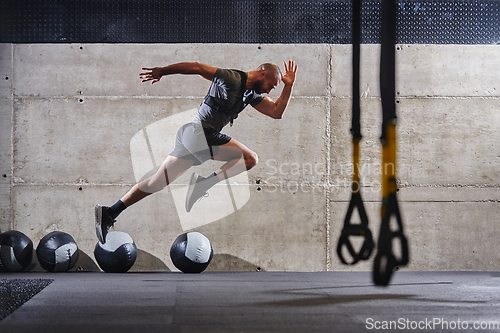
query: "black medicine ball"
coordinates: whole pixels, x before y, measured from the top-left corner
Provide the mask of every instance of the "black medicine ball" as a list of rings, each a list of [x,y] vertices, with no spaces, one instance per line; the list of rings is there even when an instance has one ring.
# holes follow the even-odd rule
[[[111,273],[123,273],[128,271],[134,264],[136,260],[138,252],[137,248],[132,238],[127,233],[116,231],[107,234],[106,243],[103,244],[99,242],[95,245],[94,255],[98,264],[103,271]]]
[[[59,231],[55,231],[48,234],[41,239],[36,251],[37,257],[43,269],[50,272],[64,272],[68,271],[74,267],[79,257],[78,247],[72,236],[67,233]]]
[[[0,234],[0,271],[9,272],[17,272],[26,268],[31,264],[33,255],[33,244],[30,238],[29,238],[22,232],[13,230]]]

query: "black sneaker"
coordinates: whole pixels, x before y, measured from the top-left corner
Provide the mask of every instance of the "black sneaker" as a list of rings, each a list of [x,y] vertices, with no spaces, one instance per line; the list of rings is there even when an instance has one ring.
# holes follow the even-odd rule
[[[105,243],[107,234],[116,221],[111,218],[108,211],[109,207],[98,205],[96,205],[95,210],[96,233],[99,240],[103,244]]]
[[[189,212],[197,201],[203,197],[208,196],[207,190],[202,187],[201,184],[206,178],[201,176],[194,172],[191,176],[186,197],[185,206],[186,211]]]

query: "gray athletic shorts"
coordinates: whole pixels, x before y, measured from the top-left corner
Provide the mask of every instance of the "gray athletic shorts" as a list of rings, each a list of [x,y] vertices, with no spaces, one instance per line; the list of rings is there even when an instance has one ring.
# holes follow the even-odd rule
[[[194,161],[193,165],[199,165],[213,158],[213,156],[218,154],[219,146],[227,143],[232,139],[228,136],[221,133],[212,133],[211,128],[204,128],[201,122],[197,117],[190,122],[184,125],[178,130],[176,137],[175,149],[170,154],[171,156]]]

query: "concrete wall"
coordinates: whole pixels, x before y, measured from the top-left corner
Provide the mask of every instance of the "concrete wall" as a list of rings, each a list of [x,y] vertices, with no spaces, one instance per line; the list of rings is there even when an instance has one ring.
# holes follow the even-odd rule
[[[231,189],[249,194],[248,200],[235,212],[210,223],[203,215],[195,215],[201,222],[194,230],[201,232],[211,240],[216,255],[210,267],[214,270],[371,270],[371,260],[353,267],[340,265],[335,250],[350,196],[351,161],[350,110],[351,54],[349,45],[233,45],[229,44],[111,45],[18,45],[2,44],[0,48],[0,135],[0,228],[23,230],[36,244],[47,233],[54,230],[69,232],[76,240],[83,256],[77,267],[88,270],[97,269],[93,261],[93,250],[97,241],[94,230],[93,209],[96,203],[113,204],[137,181],[132,164],[131,139],[150,125],[177,115],[187,115],[201,103],[210,83],[196,76],[169,76],[154,85],[139,82],[140,67],[159,66],[181,61],[199,61],[222,67],[250,70],[263,62],[281,63],[293,58],[299,66],[292,102],[283,120],[270,120],[249,107],[225,132],[245,143],[259,154],[260,163],[240,180],[232,180]],[[498,220],[500,193],[500,89],[498,82],[500,63],[500,46],[454,46],[402,45],[397,49],[398,156],[399,200],[410,248],[411,261],[406,270],[500,270],[500,258],[496,251],[500,230]],[[168,254],[171,242],[185,230],[176,208],[175,192],[186,187],[187,173],[171,187],[131,207],[119,217],[116,229],[131,234],[140,250],[135,269],[174,269]],[[380,199],[380,135],[381,111],[378,79],[379,45],[363,45],[362,50],[362,132],[361,157],[363,193],[373,235],[378,238]],[[170,142],[177,129],[171,126],[156,142]],[[153,159],[161,160],[172,148],[166,145]],[[217,165],[209,163],[198,170],[207,173]],[[216,204],[217,195],[201,201]]]

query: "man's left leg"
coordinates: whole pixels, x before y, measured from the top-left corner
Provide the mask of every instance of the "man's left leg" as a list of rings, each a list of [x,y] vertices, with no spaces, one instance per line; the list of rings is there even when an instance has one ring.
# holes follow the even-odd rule
[[[155,173],[151,177],[136,184],[116,203],[111,207],[96,205],[95,210],[96,233],[100,242],[104,244],[106,240],[106,236],[109,230],[114,224],[117,217],[122,211],[146,197],[163,189],[179,177],[193,165],[193,161],[190,159],[179,158],[175,156],[169,155],[164,161]]]
[[[223,165],[211,175],[206,178],[194,173],[191,176],[186,199],[186,211],[189,212],[196,201],[205,195],[208,190],[216,184],[221,181],[235,176],[254,167],[258,162],[258,155],[242,143],[232,138],[228,143],[218,146],[218,152],[214,155],[213,160],[228,162]]]

